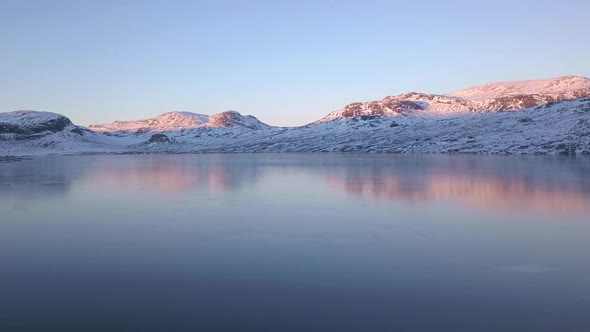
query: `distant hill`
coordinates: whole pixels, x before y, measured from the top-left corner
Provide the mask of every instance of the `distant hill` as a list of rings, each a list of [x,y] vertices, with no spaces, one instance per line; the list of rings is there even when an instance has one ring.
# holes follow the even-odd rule
[[[317,122],[322,122],[365,115],[393,116],[406,115],[455,115],[463,113],[480,112],[492,112],[518,110],[560,101],[590,97],[590,79],[576,76],[568,76],[551,79],[492,83],[469,88],[444,95],[440,95],[412,92],[396,96],[389,96],[377,101],[352,103],[339,110],[329,114]]]
[[[162,114],[154,118],[134,121],[117,121],[109,124],[93,125],[88,127],[94,131],[99,132],[164,132],[200,128],[231,128],[266,129],[270,127],[252,116],[248,115],[244,116],[235,111],[227,111],[222,113],[216,114],[211,116],[189,112],[170,112]]]
[[[229,111],[209,116],[190,112],[171,112],[149,119],[133,121],[120,121],[86,128],[74,125],[67,117],[54,113],[27,111],[0,113],[0,156],[13,156],[60,153],[180,153],[203,152],[380,152],[548,154],[590,154],[590,80],[582,77],[569,76],[552,79],[494,83],[474,87],[443,95],[412,92],[375,101],[352,103],[309,125],[294,128],[272,127],[251,116]]]

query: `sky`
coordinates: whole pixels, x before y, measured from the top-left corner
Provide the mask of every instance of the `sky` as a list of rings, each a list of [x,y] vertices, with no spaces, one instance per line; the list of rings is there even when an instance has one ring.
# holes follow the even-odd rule
[[[590,76],[590,19],[590,1],[513,1],[418,1],[321,1],[223,1],[169,1],[0,0],[0,112],[19,110],[49,111],[66,115],[76,124],[84,125],[149,118],[168,111],[189,111],[212,115],[229,109],[252,115],[271,125],[292,126],[307,124],[352,102],[376,100],[387,96],[413,91],[441,94],[488,82],[546,78],[568,75]]]

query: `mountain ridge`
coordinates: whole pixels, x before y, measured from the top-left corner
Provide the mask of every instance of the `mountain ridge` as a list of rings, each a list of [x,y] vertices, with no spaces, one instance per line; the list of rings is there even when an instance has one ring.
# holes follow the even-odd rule
[[[411,92],[395,96],[389,96],[377,101],[349,104],[317,121],[302,127],[274,127],[260,122],[257,118],[231,111],[210,115],[187,112],[169,112],[150,119],[131,121],[120,121],[88,128],[74,125],[66,116],[54,113],[27,111],[0,113],[0,155],[26,155],[64,153],[183,153],[206,152],[369,152],[478,153],[559,154],[590,154],[590,79],[570,76],[551,79],[488,84],[444,95]]]
[[[471,87],[453,92],[445,94],[445,96],[465,98],[463,99],[480,100],[493,99],[494,96],[490,97],[489,94],[494,93],[495,97],[518,94],[555,94],[571,92],[590,89],[590,79],[582,76],[561,76],[556,78],[513,81],[496,82],[488,83]]]
[[[249,115],[242,115],[236,111],[230,110],[218,114],[208,115],[184,111],[167,112],[152,118],[128,121],[116,121],[108,124],[90,125],[90,129],[97,132],[152,132],[159,133],[169,131],[202,128],[217,128],[221,127],[230,128],[235,128],[242,127],[252,129],[264,129],[270,127],[253,116]]]
[[[358,116],[401,116],[419,113],[426,116],[457,115],[462,113],[507,111],[524,109],[549,103],[582,98],[590,96],[590,79],[579,76],[564,76],[548,79],[490,83],[477,86],[442,95],[417,92],[411,92],[393,96],[387,96],[380,100],[365,102],[359,102],[351,103],[340,109],[329,114],[314,123],[330,121],[341,118],[350,118]]]

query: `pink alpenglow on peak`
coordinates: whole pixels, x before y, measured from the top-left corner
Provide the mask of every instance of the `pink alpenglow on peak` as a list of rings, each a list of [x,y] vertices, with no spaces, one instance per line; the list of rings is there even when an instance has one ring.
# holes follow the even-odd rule
[[[352,103],[307,126],[289,128],[268,126],[252,116],[245,116],[233,110],[209,116],[188,112],[169,112],[150,119],[134,121],[117,121],[110,124],[92,126],[88,129],[72,124],[67,117],[58,114],[28,111],[0,113],[0,156],[14,156],[68,153],[194,153],[265,152],[364,152],[429,153],[576,154],[590,154],[590,80],[582,77],[562,77],[553,79],[487,84],[444,95],[413,92],[383,98],[379,101]]]
[[[566,76],[550,79],[492,83],[478,86],[443,95],[413,92],[403,94],[395,96],[389,96],[377,101],[352,103],[339,110],[329,114],[317,122],[323,122],[352,117],[365,116],[450,115],[477,112],[492,112],[518,110],[555,102],[590,97],[590,79],[577,76]]]
[[[189,112],[168,112],[153,118],[133,121],[116,121],[110,124],[92,125],[88,127],[96,132],[167,132],[201,128],[232,128],[265,129],[270,127],[254,117],[248,115],[244,116],[235,111],[227,111],[222,113],[216,114],[211,116]]]
[[[504,97],[516,95],[549,95],[566,99],[574,99],[587,96],[590,91],[590,79],[578,76],[564,76],[559,78],[503,82],[491,83],[477,86],[446,94],[446,96],[457,97],[473,101],[481,101],[492,100],[500,97]]]

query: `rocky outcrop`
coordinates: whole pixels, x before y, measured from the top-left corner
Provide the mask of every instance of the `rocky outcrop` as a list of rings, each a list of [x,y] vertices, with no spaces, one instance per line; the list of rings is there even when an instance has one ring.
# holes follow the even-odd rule
[[[151,136],[151,138],[145,143],[150,144],[167,144],[171,143],[171,139],[166,135],[162,134],[155,134]]]

